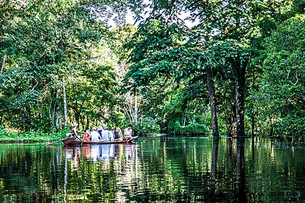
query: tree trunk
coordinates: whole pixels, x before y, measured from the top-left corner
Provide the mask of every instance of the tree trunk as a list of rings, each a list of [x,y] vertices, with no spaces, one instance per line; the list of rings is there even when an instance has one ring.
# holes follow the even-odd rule
[[[56,128],[61,129],[62,129],[62,116],[60,111],[59,108],[58,108],[56,112],[56,121],[55,126],[56,124]]]
[[[245,136],[244,121],[244,100],[245,94],[244,96],[245,84],[245,78],[246,70],[245,63],[241,68],[240,63],[236,63],[238,64],[238,67],[236,67],[236,120],[236,131],[237,137],[243,137]]]
[[[137,116],[138,112],[137,99],[136,93],[136,91],[135,89],[134,100],[134,124],[137,125],[138,115]]]
[[[186,114],[183,114],[183,126],[186,126]]]
[[[86,124],[85,128],[89,127],[88,128],[91,126],[90,125],[90,120],[88,115],[86,115]]]
[[[67,101],[66,92],[65,85],[63,85],[63,96],[64,110],[64,128],[67,128],[68,117],[67,108]]]
[[[254,107],[252,104],[252,111],[251,120],[251,124],[252,138],[254,138],[255,134],[255,116],[254,111]]]
[[[255,133],[255,106],[253,102],[252,103],[251,118],[251,127],[252,135],[252,139],[254,139]],[[253,70],[252,75],[252,80],[253,80],[252,82],[253,86],[252,84],[252,89],[256,89],[258,92],[258,90],[257,86],[254,86],[254,84],[256,84],[255,70],[254,72]]]
[[[227,135],[228,137],[232,137],[234,134],[234,120],[233,122],[234,118],[233,117],[235,116],[231,114],[233,113],[229,113],[228,115],[227,122]]]
[[[78,122],[76,123],[80,124],[79,120],[80,122],[80,111],[78,109],[78,103],[77,100],[75,106],[73,110],[74,110],[75,122]]]
[[[210,65],[209,64],[206,70],[207,81],[207,85],[209,94],[210,105],[211,111],[212,123],[213,137],[219,137],[218,124],[217,120],[216,105],[216,100],[214,86],[212,78],[212,66]]]
[[[79,130],[82,126],[83,130],[86,126],[85,125],[84,116],[82,115],[80,115]]]
[[[2,73],[5,63],[7,57],[6,53],[3,57],[2,63],[0,67],[0,73]]]
[[[25,130],[28,131],[30,130],[31,122],[31,111],[30,107],[26,105],[25,110],[25,124],[26,126]]]
[[[52,109],[51,111],[52,107],[52,100],[49,105],[48,111],[49,115],[49,126],[53,126],[53,120]]]
[[[274,130],[274,123],[272,118],[270,115],[270,129],[269,136],[273,136]]]

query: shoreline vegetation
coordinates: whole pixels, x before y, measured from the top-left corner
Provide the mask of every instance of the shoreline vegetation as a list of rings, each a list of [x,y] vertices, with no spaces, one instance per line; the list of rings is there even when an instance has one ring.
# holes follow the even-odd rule
[[[0,143],[28,143],[41,142],[45,142],[56,141],[61,139],[65,137],[66,133],[67,133],[71,130],[68,129],[65,129],[55,132],[44,133],[32,131],[28,132],[18,133],[16,132],[10,133],[4,128],[0,126]]]
[[[28,132],[18,133],[14,132],[12,133],[8,133],[5,128],[4,128],[0,126],[0,144],[21,143],[19,144],[26,143],[39,143],[59,141],[59,140],[63,139],[70,130],[68,129],[59,130],[56,132],[52,132],[44,133],[32,131]],[[175,137],[201,137],[214,139],[211,133],[204,133],[206,134],[198,133],[199,134],[193,133],[182,134],[172,133],[159,133],[153,132],[155,133],[148,133],[144,134],[140,133],[138,134],[142,137],[155,137],[162,136],[171,135]],[[290,141],[304,141],[299,137],[287,136],[273,135],[275,136],[270,136],[254,137],[255,139],[260,138],[278,139],[279,140],[292,142]],[[239,137],[233,136],[229,136],[225,133],[221,133],[219,137],[221,139],[223,138],[228,139],[232,139],[241,138]],[[251,135],[250,135],[243,137],[243,138],[247,139],[252,138]]]
[[[11,132],[3,126],[0,126],[0,143],[23,143],[40,142],[44,142],[57,141],[62,139],[66,137],[66,134],[70,132],[70,128],[59,130],[55,130],[48,132],[26,131],[21,133],[15,132]],[[175,124],[170,126],[166,134],[170,134],[177,137],[182,136],[189,136],[208,137],[212,136],[208,128],[203,124],[193,123],[189,125],[182,126],[177,122]],[[143,124],[140,126],[134,126],[133,131],[134,129],[134,136],[149,137],[153,137],[161,135],[164,135],[164,133],[161,133],[160,127],[154,123],[150,125],[141,123]],[[223,137],[226,137],[226,134],[223,134]]]

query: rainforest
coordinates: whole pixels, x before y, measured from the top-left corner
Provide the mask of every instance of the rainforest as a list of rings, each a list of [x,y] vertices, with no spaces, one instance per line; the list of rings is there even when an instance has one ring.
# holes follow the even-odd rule
[[[132,124],[134,131],[142,135],[161,133],[180,135],[200,135],[218,137],[276,137],[298,139],[303,138],[305,126],[305,70],[304,66],[305,28],[304,1],[282,0],[265,1],[227,0],[188,1],[174,0],[120,0],[116,1],[100,0],[0,0],[0,135],[6,139],[28,136],[53,135],[68,130],[73,122],[78,122],[81,128],[106,125],[111,127]],[[132,24],[125,23],[128,16],[133,20]]]

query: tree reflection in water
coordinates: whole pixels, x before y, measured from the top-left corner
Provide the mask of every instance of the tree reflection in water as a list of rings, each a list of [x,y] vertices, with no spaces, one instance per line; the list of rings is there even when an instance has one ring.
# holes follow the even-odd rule
[[[70,173],[69,175],[65,174],[66,179],[65,180],[65,192],[67,200],[85,200],[89,198],[101,202],[111,200],[115,200],[119,202],[126,202],[126,191],[131,192],[134,180],[137,180],[137,167],[138,165],[136,155],[137,150],[136,145],[108,144],[104,144],[102,145],[86,145],[71,147],[63,147],[63,151],[67,161],[67,164],[71,163],[71,172],[65,170],[65,173]],[[80,189],[77,195],[73,192],[75,195],[69,194],[73,190],[77,190]]]
[[[294,144],[282,143],[265,139],[250,140],[224,139],[215,140],[197,137],[162,137],[160,138],[144,138],[131,145],[116,144],[112,145],[85,145],[77,147],[64,148],[60,145],[54,148],[48,148],[44,145],[0,145],[0,202],[154,202],[291,202],[305,202],[305,190],[304,183],[305,147],[304,143]]]
[[[236,198],[238,202],[246,202],[247,198],[246,200],[245,183],[245,166],[244,149],[244,145],[245,139],[243,138],[239,138],[237,141],[237,150],[236,169],[236,190],[237,188],[236,196],[237,196]]]
[[[216,181],[217,166],[218,148],[219,143],[219,139],[215,138],[216,139],[213,139],[212,157],[211,165],[210,180],[210,184],[208,196],[208,201],[211,202],[215,202],[215,196],[216,184],[215,186],[217,179]]]

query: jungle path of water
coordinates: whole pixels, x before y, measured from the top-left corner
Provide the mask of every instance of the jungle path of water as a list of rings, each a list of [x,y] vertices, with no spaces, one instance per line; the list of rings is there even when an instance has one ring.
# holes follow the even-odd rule
[[[217,142],[212,139],[189,137],[185,138],[169,137],[158,137],[154,138],[139,138],[135,144],[123,145],[85,145],[81,147],[65,147],[61,144],[50,147],[40,144],[0,144],[0,202],[305,202],[305,143],[290,143],[275,141],[268,139],[247,139],[243,142],[236,139],[221,139]]]

